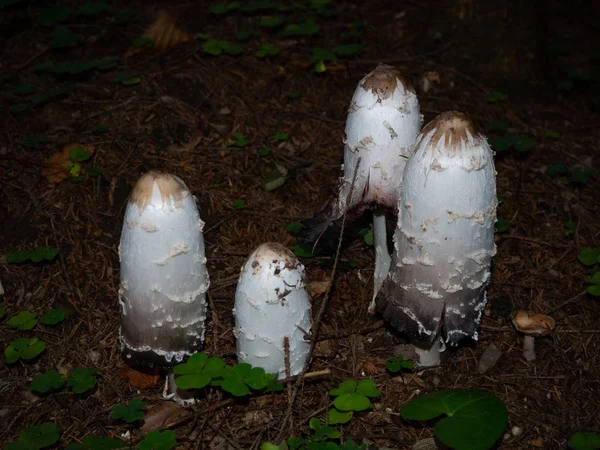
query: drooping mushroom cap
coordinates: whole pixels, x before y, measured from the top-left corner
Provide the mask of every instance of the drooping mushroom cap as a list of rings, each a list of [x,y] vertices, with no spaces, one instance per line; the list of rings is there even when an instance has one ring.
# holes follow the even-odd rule
[[[539,337],[549,334],[555,328],[555,320],[550,316],[526,310],[520,310],[512,314],[512,323],[518,331],[530,336]]]

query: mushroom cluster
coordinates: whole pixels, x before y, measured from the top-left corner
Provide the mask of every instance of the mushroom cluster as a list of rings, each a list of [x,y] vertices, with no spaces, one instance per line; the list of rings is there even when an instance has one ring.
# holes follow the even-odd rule
[[[312,219],[306,220],[301,240],[315,243],[326,229],[345,215],[356,217],[368,209],[373,211],[375,255],[374,291],[369,311],[378,312],[414,345],[422,366],[439,364],[439,351],[466,338],[477,339],[490,276],[490,263],[495,253],[494,230],[497,203],[493,154],[484,136],[478,133],[463,113],[452,111],[441,114],[421,130],[422,118],[415,92],[395,68],[382,64],[360,81],[351,100],[346,125],[343,172],[337,197]],[[180,177],[152,170],[139,179],[128,201],[120,244],[121,278],[119,293],[121,308],[121,344],[126,360],[135,365],[168,369],[203,348],[206,314],[206,295],[209,285],[204,245],[203,224],[193,196]],[[276,242],[259,245],[242,266],[237,286],[234,311],[238,359],[277,374],[280,379],[301,373],[309,363],[311,308],[303,267],[291,251]],[[393,248],[388,244],[387,217],[393,218]],[[170,390],[183,402],[174,384]]]

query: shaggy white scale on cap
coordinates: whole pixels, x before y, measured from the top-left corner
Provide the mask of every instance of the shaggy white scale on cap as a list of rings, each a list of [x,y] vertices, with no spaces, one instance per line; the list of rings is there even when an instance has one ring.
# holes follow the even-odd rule
[[[142,176],[131,193],[127,206],[119,251],[121,266],[121,282],[119,292],[122,315],[120,340],[125,357],[134,364],[153,367],[170,366],[179,363],[187,356],[200,350],[204,339],[206,308],[205,295],[209,286],[209,277],[207,272],[203,234],[204,223],[201,219],[193,196],[182,180],[174,175],[152,171]]]
[[[477,340],[477,331],[486,301],[485,290],[490,278],[491,261],[496,252],[494,237],[497,204],[493,153],[484,136],[475,133],[473,126],[462,113],[446,111],[424,128],[418,137],[416,149],[405,168],[397,227],[394,237],[395,247],[391,270],[377,298],[377,309],[393,325],[406,335],[421,350],[437,352],[439,336],[452,346],[467,337]],[[424,355],[430,365],[436,361],[436,356]]]
[[[404,168],[409,157],[414,150],[414,144],[422,122],[417,96],[399,71],[388,65],[380,65],[359,82],[351,101],[346,122],[343,173],[338,197],[331,207],[305,223],[307,229],[302,233],[306,242],[314,242],[332,222],[340,218],[346,211],[357,210],[361,212],[367,208],[375,210],[373,221],[375,256],[374,295],[369,311],[373,312],[375,298],[389,270],[391,258],[387,243],[386,210],[395,213],[402,185]],[[356,171],[356,177],[351,199],[350,192]]]
[[[284,338],[288,337],[289,349],[290,376],[296,375],[301,372],[307,361],[310,344],[305,338],[305,333],[310,333],[311,324],[309,295],[305,289],[304,267],[289,249],[277,243],[263,243],[251,254],[241,271],[235,298],[235,326],[234,333],[237,339],[237,347],[238,361],[262,368],[268,373],[277,373],[280,379],[286,377]]]

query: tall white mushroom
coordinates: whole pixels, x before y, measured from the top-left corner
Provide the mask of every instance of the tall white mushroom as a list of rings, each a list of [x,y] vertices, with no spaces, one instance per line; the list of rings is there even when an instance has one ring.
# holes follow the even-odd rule
[[[439,361],[440,336],[447,344],[454,345],[467,336],[477,341],[477,331],[486,301],[486,287],[489,281],[491,260],[496,251],[494,236],[497,203],[493,153],[484,136],[476,133],[470,121],[460,112],[447,112],[440,115],[423,129],[418,137],[416,150],[406,165],[396,232],[394,236],[395,251],[390,272],[376,300],[377,310],[415,345],[423,365],[436,365]]]
[[[380,65],[359,82],[350,105],[346,124],[343,172],[338,198],[312,219],[305,221],[306,229],[302,231],[301,239],[306,242],[315,242],[326,229],[346,211],[353,211],[359,214],[365,209],[373,209],[373,220],[375,255],[374,295],[370,310],[374,310],[374,300],[388,272],[391,259],[387,244],[386,211],[395,213],[402,185],[405,164],[414,149],[414,144],[422,122],[418,100],[415,93],[398,70],[388,65]],[[361,159],[358,169],[352,197],[350,191],[357,161]]]
[[[235,296],[235,326],[234,333],[237,339],[237,348],[238,360],[264,369],[268,373],[277,373],[280,379],[286,377],[286,353],[289,358],[289,375],[296,375],[301,372],[307,361],[310,344],[306,335],[311,329],[311,321],[309,296],[305,288],[304,267],[290,250],[277,243],[263,243],[251,254],[242,269]]]
[[[204,339],[206,311],[205,296],[209,286],[209,277],[207,272],[203,234],[204,223],[201,219],[193,196],[180,178],[166,173],[151,171],[141,177],[132,192],[127,205],[119,250],[121,265],[119,294],[121,309],[121,326],[120,337],[122,349],[126,359],[133,365],[152,367],[169,367],[181,362],[184,358],[200,350]]]

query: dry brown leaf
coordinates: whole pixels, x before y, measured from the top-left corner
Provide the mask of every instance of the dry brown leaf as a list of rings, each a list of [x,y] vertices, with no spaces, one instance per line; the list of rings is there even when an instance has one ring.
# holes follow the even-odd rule
[[[158,375],[150,374],[137,371],[131,368],[127,365],[123,364],[121,368],[118,376],[128,381],[129,384],[137,388],[144,389],[154,387],[157,385],[161,377]]]
[[[173,402],[166,401],[158,404],[150,408],[144,417],[144,423],[139,432],[144,435],[151,431],[168,428],[170,424],[175,424],[180,417],[188,413],[186,409],[179,407]]]
[[[191,40],[191,34],[187,33],[177,26],[174,20],[166,11],[162,10],[158,12],[158,17],[154,22],[145,32],[141,37],[151,39],[153,43],[153,49],[159,52],[163,52],[181,43],[187,42]],[[128,57],[140,52],[141,48],[131,48],[126,52],[125,57]]]
[[[78,147],[82,148],[90,153],[91,156],[94,153],[95,147],[91,146],[86,146],[79,144],[71,144],[66,146],[62,152],[56,153],[43,161],[43,167],[41,171],[42,175],[47,178],[50,183],[57,184],[70,177],[69,167],[72,162],[70,158],[70,151],[75,148]]]
[[[306,287],[309,291],[311,295],[311,297],[315,297],[317,296],[325,293],[329,284],[329,280],[325,280],[321,281],[313,281],[308,283]]]
[[[530,442],[531,446],[539,448],[542,448],[543,446],[543,438],[540,436],[537,437],[537,438],[531,441]]]

